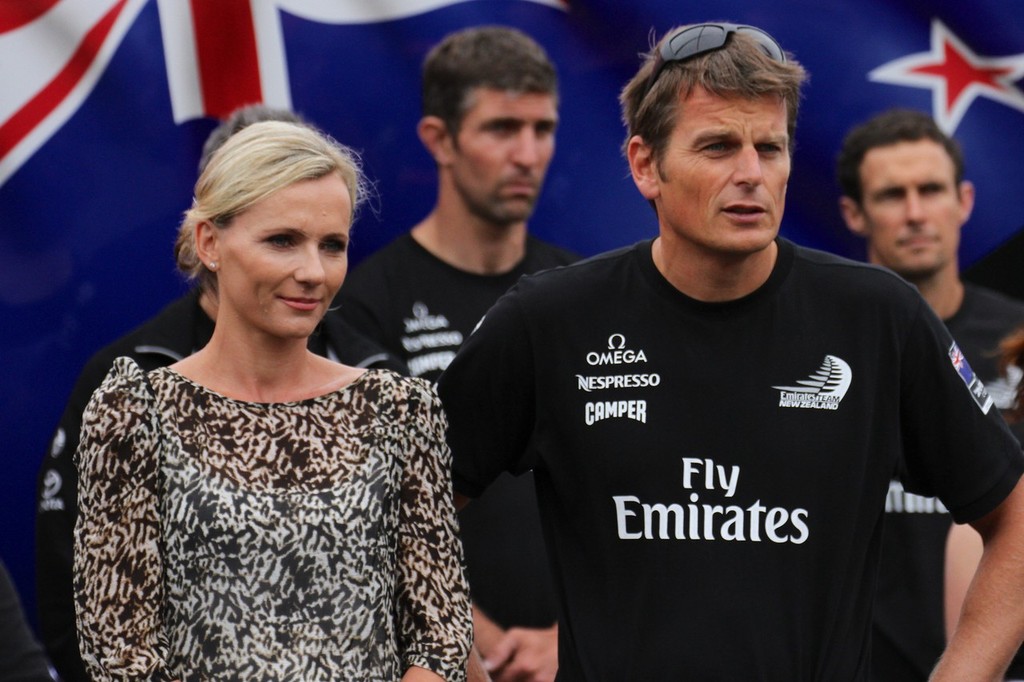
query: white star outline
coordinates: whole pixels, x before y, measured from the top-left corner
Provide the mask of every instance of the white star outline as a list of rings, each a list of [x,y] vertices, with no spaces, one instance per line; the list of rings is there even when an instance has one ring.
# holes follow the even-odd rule
[[[889,62],[872,70],[868,75],[868,80],[899,85],[931,89],[933,116],[941,129],[948,134],[952,135],[976,97],[983,96],[1024,112],[1024,93],[1013,83],[1024,76],[1024,53],[1005,57],[980,57],[972,50],[937,18],[933,18],[931,25],[931,51],[915,54]],[[945,48],[948,43],[971,66],[982,70],[1005,69],[1009,72],[992,78],[1002,87],[997,88],[976,80],[970,83],[957,97],[952,106],[948,106],[948,80],[944,75],[913,73],[916,68],[946,64]]]

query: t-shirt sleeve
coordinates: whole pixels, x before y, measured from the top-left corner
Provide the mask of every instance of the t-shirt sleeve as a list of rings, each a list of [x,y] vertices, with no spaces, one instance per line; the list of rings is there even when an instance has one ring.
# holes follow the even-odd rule
[[[399,385],[409,388],[409,394],[399,401],[398,410],[408,410],[402,422],[407,425],[410,441],[402,479],[399,536],[399,563],[397,593],[399,644],[404,668],[415,665],[437,673],[450,682],[465,679],[466,662],[472,641],[472,619],[469,589],[464,570],[461,544],[459,540],[450,477],[450,453],[444,439],[445,421],[440,403],[432,387],[425,380],[411,379]]]
[[[165,668],[167,645],[160,620],[163,597],[156,414],[149,386],[138,366],[129,358],[119,358],[99,389],[93,395],[83,415],[81,440],[77,455],[79,474],[79,515],[75,530],[75,595],[80,645],[85,665],[94,680],[131,679],[168,680]]]
[[[438,391],[449,419],[448,440],[453,456],[453,479],[455,490],[461,494],[475,498],[504,471],[520,473],[533,467],[528,461],[528,447],[534,427],[535,403],[535,371],[532,346],[517,288],[513,288],[492,307],[469,338],[465,341],[452,362],[439,379]]]
[[[996,508],[1011,491],[1024,470],[1024,460],[1020,445],[1005,423],[993,401],[944,326],[924,303],[911,325],[903,354],[900,403],[903,444],[907,469],[905,483],[908,489],[919,494],[939,496],[957,522],[974,521]]]

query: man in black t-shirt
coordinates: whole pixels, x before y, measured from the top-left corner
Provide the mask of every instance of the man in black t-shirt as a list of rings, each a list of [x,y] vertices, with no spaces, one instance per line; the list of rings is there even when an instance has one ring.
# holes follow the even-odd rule
[[[896,467],[904,461],[915,493],[939,496],[956,520],[981,528],[987,545],[961,624],[934,674],[934,681],[993,680],[1001,673],[1024,633],[1024,460],[1021,450],[949,333],[914,288],[884,269],[805,249],[779,237],[803,70],[769,35],[753,27],[718,23],[676,28],[658,43],[620,96],[628,129],[625,151],[635,185],[656,210],[656,239],[523,279],[490,309],[437,384],[449,418],[454,487],[460,496],[476,497],[502,472],[533,471],[559,599],[559,682],[642,680],[869,680],[870,626],[885,500]]]
[[[418,126],[419,137],[438,166],[438,192],[435,207],[418,225],[363,261],[347,278],[339,295],[338,315],[403,359],[412,375],[436,380],[489,307],[524,274],[571,263],[575,255],[530,236],[526,228],[553,153],[557,120],[557,84],[555,68],[539,45],[519,31],[500,26],[467,29],[448,36],[426,56],[423,71],[423,116]],[[494,680],[552,681],[557,667],[556,611],[531,476],[505,477],[459,517],[474,605],[476,644]]]
[[[837,160],[837,175],[842,189],[840,208],[849,230],[866,239],[868,261],[889,268],[914,285],[944,323],[1000,410],[1012,408],[1018,376],[1008,377],[998,368],[999,342],[1024,322],[1024,303],[961,280],[958,257],[961,229],[971,215],[976,191],[964,177],[964,162],[960,146],[924,112],[897,109],[880,114],[849,131]],[[946,543],[952,520],[942,502],[908,493],[898,477],[892,481],[886,501],[886,520],[873,624],[872,670],[879,680],[926,680],[945,646],[943,569]],[[1012,677],[1024,678],[1024,661],[1015,660],[1009,672]]]

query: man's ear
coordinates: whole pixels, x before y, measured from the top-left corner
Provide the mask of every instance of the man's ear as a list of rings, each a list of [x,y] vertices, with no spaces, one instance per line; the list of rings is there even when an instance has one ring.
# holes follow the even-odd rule
[[[643,197],[651,201],[660,196],[660,175],[653,154],[653,149],[645,143],[642,137],[635,135],[628,141],[626,151],[632,177],[636,186]]]
[[[975,201],[975,186],[969,181],[963,180],[958,187],[960,205],[961,221],[961,225],[967,222],[971,215]]]
[[[850,197],[846,196],[841,196],[839,200],[839,205],[840,211],[849,230],[859,236],[867,238],[869,231],[866,218],[860,204]]]
[[[417,132],[421,142],[440,167],[451,163],[454,153],[454,139],[443,120],[436,116],[423,116],[417,126]]]

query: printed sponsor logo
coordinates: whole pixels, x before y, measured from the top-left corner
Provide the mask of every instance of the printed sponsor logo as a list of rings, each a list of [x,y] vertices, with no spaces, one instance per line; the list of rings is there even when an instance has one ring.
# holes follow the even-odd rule
[[[807,509],[770,506],[758,498],[751,503],[725,504],[726,500],[734,500],[740,481],[740,467],[715,464],[714,459],[682,458],[682,487],[689,501],[655,502],[644,501],[637,495],[613,495],[612,502],[615,510],[617,538],[628,541],[696,541],[763,542],[800,545],[810,538],[809,513]],[[702,501],[701,493],[711,497],[711,501]]]
[[[40,502],[39,507],[39,511],[63,511],[65,507],[63,499],[57,496],[61,490],[62,486],[62,476],[55,470],[49,469],[44,476]]]
[[[431,315],[426,305],[421,302],[414,303],[412,311],[413,317],[403,319],[406,334],[410,334],[425,331],[430,331],[449,328],[450,324],[445,315]]]
[[[58,428],[51,442],[50,451],[50,456],[54,458],[58,457],[63,451],[66,445],[67,437],[66,439],[66,434],[63,428]]]
[[[432,371],[439,370],[444,371],[455,357],[455,352],[451,350],[425,354],[410,358],[407,363],[411,375],[417,377]]]
[[[780,391],[779,407],[809,409],[837,410],[848,390],[852,381],[852,371],[849,365],[842,359],[832,355],[826,355],[819,369],[805,380],[798,380],[796,386],[772,386],[772,388]]]
[[[885,509],[886,513],[931,514],[949,514],[948,508],[938,499],[934,497],[927,497],[906,491],[899,480],[891,480],[886,498]]]
[[[592,366],[631,364],[648,362],[644,351],[627,348],[624,335],[616,333],[609,336],[606,350],[588,352],[586,356],[586,362]]]
[[[430,333],[426,333],[415,336],[403,336],[401,340],[403,347],[406,351],[411,353],[420,352],[426,349],[430,349],[442,347],[460,346],[463,340],[462,334],[456,330],[448,330]]]
[[[643,423],[647,422],[647,400],[619,400],[617,401],[609,401],[587,402],[584,409],[585,415],[585,424],[591,425],[604,420],[614,418],[631,419]]]
[[[420,376],[435,371],[443,371],[450,364],[463,340],[461,331],[450,329],[450,321],[443,314],[433,315],[423,302],[415,302],[412,308],[412,317],[403,319],[405,335],[400,337],[400,341],[405,351],[410,354],[406,364],[412,376]]]
[[[588,392],[612,389],[622,389],[656,387],[661,384],[661,376],[655,372],[650,374],[637,374],[590,376],[576,375],[578,389]]]

